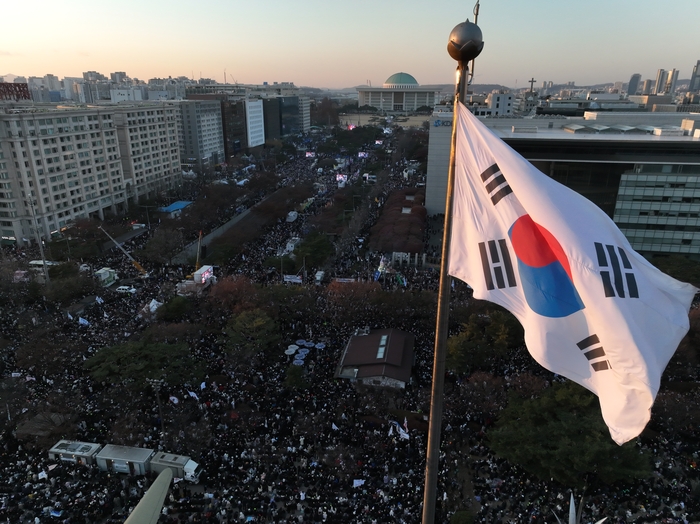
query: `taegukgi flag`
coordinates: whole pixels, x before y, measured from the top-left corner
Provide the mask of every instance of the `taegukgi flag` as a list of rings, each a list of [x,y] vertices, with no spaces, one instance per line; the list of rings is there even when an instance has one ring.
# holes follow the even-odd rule
[[[577,382],[598,395],[604,419],[614,440],[620,445],[639,435],[647,424],[663,371],[689,327],[688,310],[697,289],[663,274],[633,250],[625,237],[602,210],[585,198],[547,177],[504,143],[462,105],[458,103],[457,136],[453,221],[448,272],[471,285],[475,297],[496,303],[511,311],[524,327],[526,344],[531,355],[544,367]]]

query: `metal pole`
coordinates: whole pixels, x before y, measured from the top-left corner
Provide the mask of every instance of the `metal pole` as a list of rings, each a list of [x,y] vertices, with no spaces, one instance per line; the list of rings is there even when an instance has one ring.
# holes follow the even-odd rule
[[[449,242],[451,235],[455,161],[455,153],[458,103],[462,97],[459,89],[467,83],[463,80],[468,76],[467,64],[460,62],[457,68],[457,76],[455,86],[454,109],[449,167],[440,271],[434,353],[430,414],[426,461],[422,524],[430,524],[434,523],[439,462],[442,417],[443,413],[443,398],[446,352],[449,315],[450,279],[448,272]]]
[[[50,280],[45,256],[43,246],[43,242],[39,234],[39,227],[34,205],[33,198],[30,190],[29,201],[31,208],[35,231],[35,236],[40,252],[43,264],[43,269],[45,281],[45,284],[48,284]]]
[[[456,74],[450,159],[448,175],[438,297],[430,412],[427,448],[422,520],[422,524],[434,524],[435,516],[439,465],[445,367],[449,315],[450,279],[448,272],[448,263],[452,225],[453,194],[454,190],[457,127],[459,105],[464,99],[468,82],[468,63],[478,55],[483,47],[481,32],[477,26],[468,21],[453,28],[448,45],[448,52],[458,63]]]

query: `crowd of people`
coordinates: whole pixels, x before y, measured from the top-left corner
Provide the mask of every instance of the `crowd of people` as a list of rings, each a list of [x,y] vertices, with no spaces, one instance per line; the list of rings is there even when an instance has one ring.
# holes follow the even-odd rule
[[[165,303],[172,295],[174,286],[191,268],[153,265],[134,295],[106,291],[80,314],[81,322],[47,306],[25,306],[20,296],[4,304],[0,324],[5,339],[12,341],[2,354],[7,380],[21,384],[24,417],[50,410],[54,391],[76,417],[73,438],[87,442],[112,443],[164,450],[190,455],[206,470],[199,485],[177,482],[171,488],[160,520],[165,523],[285,522],[290,523],[414,523],[421,522],[426,441],[425,411],[429,403],[434,328],[418,325],[409,315],[397,314],[378,319],[361,310],[349,317],[320,291],[314,294],[314,303],[304,303],[301,319],[279,324],[283,341],[279,352],[248,363],[228,360],[220,336],[223,314],[202,297],[187,323],[217,328],[182,335],[196,360],[206,363],[208,376],[204,383],[169,385],[158,393],[165,404],[160,411],[149,392],[129,390],[123,383],[95,382],[85,373],[83,362],[102,348],[132,339],[151,323],[143,308],[152,299]],[[483,397],[500,394],[485,388],[478,393],[468,376],[459,376],[446,389],[443,440],[437,496],[437,522],[447,523],[457,510],[469,510],[482,523],[550,523],[568,511],[569,487],[538,479],[490,452],[487,436],[499,408],[498,401],[486,402]],[[46,449],[32,444],[13,424],[5,431],[0,456],[0,523],[122,523],[154,479],[103,472],[96,467],[49,460]],[[668,522],[699,523],[697,456],[698,428],[687,428],[682,435],[669,431],[637,444],[652,453],[656,460],[653,478],[615,486],[596,485],[588,489],[583,502],[585,523],[608,517],[614,523]],[[356,328],[367,325],[376,328],[394,327],[415,334],[414,380],[403,390],[374,392],[334,377],[340,354]],[[279,270],[264,265],[290,238],[303,236],[309,229],[309,220],[329,202],[336,182],[334,173],[319,174],[309,159],[296,159],[278,167],[279,178],[286,185],[313,178],[325,188],[295,222],[279,221],[220,270],[219,278],[237,277],[268,285],[281,281]],[[19,369],[12,355],[27,336],[21,326],[31,318],[43,325],[59,326],[56,343],[78,349],[61,356],[61,368],[39,375],[36,369]],[[340,246],[328,275],[372,282],[382,254],[365,254],[357,241]],[[368,206],[354,237],[366,238],[389,193],[405,186],[403,161],[386,165],[387,180],[364,205]],[[439,274],[433,268],[403,267],[404,282],[379,278],[378,284],[398,294],[437,290]],[[284,385],[291,358],[282,350],[296,342],[313,343],[303,365],[306,388],[297,389]],[[551,381],[553,377],[526,357],[507,362],[494,362],[493,375],[511,379],[521,373],[532,373]],[[95,267],[113,267],[122,275],[137,276],[129,260],[115,250],[90,262]],[[466,285],[453,289],[453,305],[468,305],[470,298]],[[148,241],[148,233],[126,242],[132,253]],[[434,225],[426,229],[426,245],[437,254]],[[8,257],[28,258],[28,253],[7,252]],[[413,414],[402,419],[394,420],[399,412]],[[359,166],[350,167],[358,177]]]

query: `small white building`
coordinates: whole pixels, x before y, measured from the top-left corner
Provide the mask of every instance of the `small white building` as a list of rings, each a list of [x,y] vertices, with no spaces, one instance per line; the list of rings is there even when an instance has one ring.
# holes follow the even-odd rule
[[[141,448],[108,444],[96,455],[96,461],[99,468],[103,471],[107,471],[125,473],[132,475],[145,475],[148,471],[151,458],[155,452],[152,448]]]
[[[53,460],[57,460],[79,464],[90,465],[96,464],[96,456],[102,447],[101,444],[66,440],[61,440],[48,451],[49,459]]]

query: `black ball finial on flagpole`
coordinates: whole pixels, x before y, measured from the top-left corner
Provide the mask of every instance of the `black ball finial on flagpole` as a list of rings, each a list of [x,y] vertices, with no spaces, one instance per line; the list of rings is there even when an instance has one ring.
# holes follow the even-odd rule
[[[475,24],[467,20],[454,27],[450,34],[447,49],[450,56],[456,61],[465,63],[475,59],[482,51],[484,44],[481,29]]]
[[[442,416],[443,412],[444,381],[446,365],[448,322],[449,316],[450,278],[448,271],[448,263],[452,225],[452,205],[454,188],[457,129],[459,106],[464,101],[467,90],[469,71],[469,62],[474,60],[481,52],[484,45],[480,28],[468,20],[455,26],[450,35],[447,47],[449,55],[458,62],[456,78],[450,160],[448,174],[444,223],[436,324],[430,412],[427,447],[423,506],[422,511],[422,524],[435,524]]]

